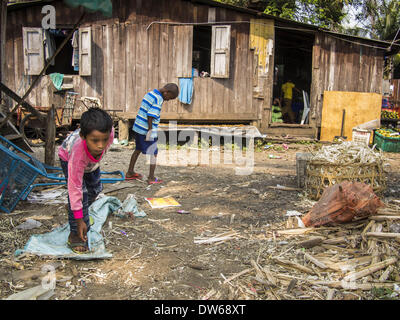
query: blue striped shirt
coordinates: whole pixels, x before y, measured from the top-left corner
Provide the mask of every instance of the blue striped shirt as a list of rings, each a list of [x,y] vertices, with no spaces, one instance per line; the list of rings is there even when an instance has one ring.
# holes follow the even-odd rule
[[[132,130],[140,134],[146,135],[149,129],[148,124],[148,116],[153,118],[152,123],[152,127],[153,131],[152,132],[151,137],[156,138],[157,136],[157,131],[158,125],[160,121],[161,108],[164,101],[161,93],[156,89],[152,90],[154,91],[149,92],[145,95],[143,99],[137,115]]]

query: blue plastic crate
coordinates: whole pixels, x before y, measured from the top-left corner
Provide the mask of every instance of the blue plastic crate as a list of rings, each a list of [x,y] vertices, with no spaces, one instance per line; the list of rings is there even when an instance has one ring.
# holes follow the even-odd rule
[[[23,199],[26,192],[39,174],[39,171],[25,160],[16,154],[12,145],[8,145],[2,141],[0,144],[0,210],[4,211],[8,213],[12,212],[20,199]]]

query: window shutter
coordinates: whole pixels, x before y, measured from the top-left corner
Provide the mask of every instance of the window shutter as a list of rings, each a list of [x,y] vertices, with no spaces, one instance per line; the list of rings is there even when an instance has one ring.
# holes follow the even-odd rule
[[[43,30],[40,28],[33,28],[23,27],[23,39],[24,61],[24,67],[26,75],[39,75],[42,70],[44,66],[44,55],[43,34]]]
[[[176,77],[184,77],[188,78],[192,77],[192,65],[193,43],[193,26],[174,26],[174,58],[176,69]]]
[[[79,28],[79,75],[84,76],[91,76],[92,62],[92,49],[91,32],[91,28],[89,27],[85,27],[83,28]]]
[[[218,78],[229,78],[230,49],[230,37],[231,25],[222,25],[218,26],[212,26],[212,34],[211,57],[211,77]]]

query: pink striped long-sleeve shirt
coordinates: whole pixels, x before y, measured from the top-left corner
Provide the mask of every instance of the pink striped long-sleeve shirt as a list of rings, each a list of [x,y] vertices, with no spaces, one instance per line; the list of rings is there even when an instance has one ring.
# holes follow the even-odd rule
[[[114,135],[114,129],[113,127],[106,147],[99,159],[95,159],[90,153],[85,140],[80,137],[80,129],[76,130],[66,138],[60,147],[58,153],[60,159],[68,162],[68,179],[67,183],[71,209],[73,212],[75,219],[83,218],[83,210],[82,206],[83,192],[82,188],[83,182],[83,177],[84,173],[92,172],[97,169],[102,158],[105,153],[113,143]]]

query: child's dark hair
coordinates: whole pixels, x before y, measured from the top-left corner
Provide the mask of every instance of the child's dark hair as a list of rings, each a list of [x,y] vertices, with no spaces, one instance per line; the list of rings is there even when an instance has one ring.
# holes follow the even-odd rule
[[[111,132],[113,124],[113,122],[109,114],[105,111],[97,107],[92,107],[83,113],[80,122],[81,134],[84,138],[94,130],[102,132],[102,133]]]

